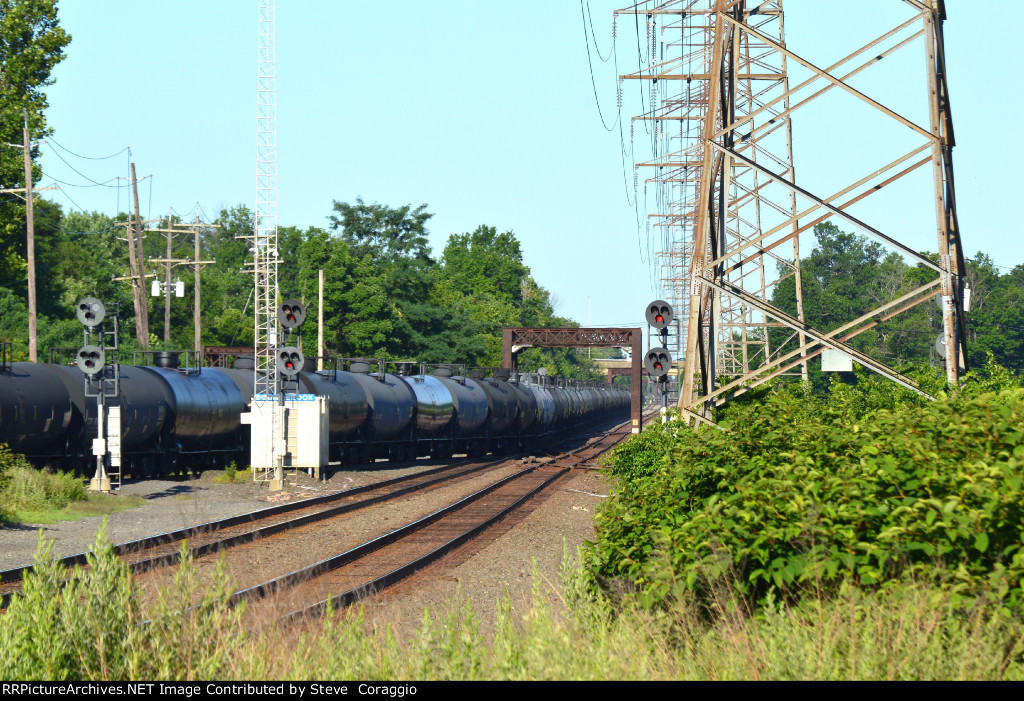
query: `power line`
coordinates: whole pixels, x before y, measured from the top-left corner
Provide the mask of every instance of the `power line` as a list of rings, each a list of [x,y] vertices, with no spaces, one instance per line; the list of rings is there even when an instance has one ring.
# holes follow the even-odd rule
[[[581,15],[584,21],[583,27],[588,59],[588,63],[594,96],[597,107],[602,124],[606,131],[610,132],[615,128],[617,120],[621,118],[621,110],[615,121],[610,127],[606,124],[598,97],[592,64],[590,49],[590,43],[586,25],[586,16],[584,12],[584,7],[583,0],[581,0]],[[595,39],[595,49],[597,48]]]
[[[67,186],[83,188],[88,188],[101,186],[116,187],[107,185],[105,184],[118,179],[116,176],[112,178],[104,183],[80,184],[70,183],[59,179],[44,171],[42,173],[44,177],[48,178],[56,182]]]
[[[73,166],[57,151],[51,149],[51,152],[55,155],[77,174],[97,186],[114,187],[118,186],[107,185],[106,183],[101,183],[87,176],[79,171]],[[109,180],[105,182],[110,182]]]
[[[592,20],[592,12],[589,6],[589,0],[587,0],[586,6],[587,10],[587,16],[590,28],[590,32],[597,52],[601,61],[606,63],[611,57],[612,53],[610,50],[607,57],[602,57],[593,27]]]
[[[63,188],[58,185],[57,188],[72,204],[75,207],[84,214],[86,214],[86,210],[79,205],[73,200]]]
[[[63,146],[50,137],[44,141],[47,143],[51,143],[68,153],[76,157],[89,160],[106,160],[118,156],[126,151],[130,151],[129,147],[122,148],[122,150],[108,156],[98,157],[91,157],[78,154]]]

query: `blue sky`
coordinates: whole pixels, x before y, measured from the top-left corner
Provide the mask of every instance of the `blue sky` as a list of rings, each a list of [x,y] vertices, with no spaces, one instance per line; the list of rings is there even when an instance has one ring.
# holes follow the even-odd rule
[[[516,232],[535,278],[555,295],[559,313],[587,324],[589,297],[593,325],[640,325],[644,305],[654,296],[647,238],[632,207],[632,157],[623,170],[619,130],[605,131],[598,114],[590,69],[606,119],[615,119],[615,67],[600,61],[592,43],[589,64],[579,1],[494,2],[441,0],[437,2],[277,1],[279,225],[326,226],[332,200],[428,205],[432,246],[438,256],[450,234],[471,231],[481,223]],[[168,1],[62,0],[59,18],[74,38],[49,90],[49,118],[57,144],[81,156],[106,156],[130,147],[140,177],[143,217],[191,212],[196,203],[212,218],[222,207],[254,203],[258,2],[254,0]],[[988,71],[1007,72],[1016,38],[992,9],[1007,0],[986,4],[986,13],[964,0],[947,1],[947,64],[957,140],[955,155],[959,214],[967,254],[983,250],[1007,268],[1024,262],[1024,244],[1011,208],[1024,184],[1016,164],[1023,149],[1003,125],[1022,108],[1019,92],[984,79]],[[907,10],[899,0],[874,0],[854,5],[836,0],[787,0],[790,47],[824,64]],[[824,195],[832,184],[862,176],[865,166],[899,149],[901,136],[870,127],[850,138],[826,118],[809,113],[795,121],[798,166],[827,147],[836,149],[835,157],[799,172]],[[933,210],[905,208],[895,194],[859,209],[859,215],[920,249],[935,250]],[[81,160],[54,146],[43,146],[44,180],[89,185],[128,174],[127,153],[105,160]],[[115,179],[105,187],[67,187],[47,194],[66,208],[113,212],[127,209],[129,191]],[[920,61],[920,73],[877,73],[871,87],[896,104],[923,85],[924,56],[912,49],[907,60]],[[612,11],[626,3],[589,0],[598,47],[606,56],[611,46]],[[633,26],[619,23],[620,72],[637,69]],[[640,111],[638,88],[627,85],[624,118]]]

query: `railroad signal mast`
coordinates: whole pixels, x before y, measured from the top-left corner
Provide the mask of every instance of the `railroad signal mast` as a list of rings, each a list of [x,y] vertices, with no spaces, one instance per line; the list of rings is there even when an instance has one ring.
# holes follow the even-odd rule
[[[302,370],[305,361],[304,356],[298,347],[289,345],[291,334],[297,332],[306,317],[306,308],[299,300],[290,299],[282,303],[278,308],[278,318],[285,334],[285,344],[277,349],[275,355],[275,363],[281,378],[281,401],[283,405],[284,393],[290,390],[294,392],[298,390],[298,373]]]
[[[107,352],[117,352],[119,345],[119,322],[116,314],[112,315],[112,330],[105,332],[103,324],[107,315],[105,305],[98,299],[90,297],[80,300],[76,308],[77,317],[84,326],[82,347],[75,354],[76,365],[84,374],[84,395],[96,399],[97,434],[93,441],[93,453],[96,458],[96,471],[90,483],[90,491],[109,492],[120,487],[121,478],[120,459],[120,406],[107,406],[107,399],[114,399],[119,395],[120,367],[117,363],[107,364]]]
[[[670,389],[669,374],[673,366],[672,353],[668,350],[669,342],[669,329],[672,325],[674,320],[673,308],[669,303],[663,300],[657,300],[652,302],[647,306],[645,314],[649,327],[655,329],[660,343],[660,347],[650,347],[644,358],[644,366],[649,376],[656,379],[658,383],[661,405],[662,422],[666,423]],[[653,334],[649,334],[649,347],[651,344],[650,338]]]

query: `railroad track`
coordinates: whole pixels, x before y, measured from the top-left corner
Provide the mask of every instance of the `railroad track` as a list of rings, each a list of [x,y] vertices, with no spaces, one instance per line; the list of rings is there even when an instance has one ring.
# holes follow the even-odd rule
[[[426,490],[456,483],[515,463],[519,459],[505,457],[483,462],[463,459],[451,464],[349,490],[282,504],[241,515],[117,545],[114,550],[127,562],[131,572],[141,573],[179,563],[181,555],[180,542],[188,539],[190,556],[198,559],[221,551],[306,527],[319,522]],[[26,566],[0,572],[0,608],[6,608],[11,595],[18,590],[24,575],[33,568]],[[60,559],[65,566],[87,565],[87,555],[83,553]],[[581,446],[564,454],[573,456],[586,447]],[[575,437],[590,437],[607,434],[598,433]]]
[[[266,610],[289,622],[318,615],[329,607],[336,609],[344,607],[395,584],[487,532],[490,528],[551,486],[571,470],[593,460],[610,449],[628,433],[628,426],[621,425],[603,434],[597,441],[546,461],[531,464],[455,502],[371,540],[322,561],[236,592],[231,599],[232,603],[249,602],[249,611],[259,620],[267,620]],[[314,601],[308,604],[295,604],[296,601]]]

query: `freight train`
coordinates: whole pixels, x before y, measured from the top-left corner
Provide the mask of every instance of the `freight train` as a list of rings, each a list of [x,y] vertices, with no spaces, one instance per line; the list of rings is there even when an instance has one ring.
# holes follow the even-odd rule
[[[591,421],[628,417],[630,393],[616,386],[574,382],[544,376],[511,374],[507,371],[467,372],[459,366],[439,366],[412,374],[413,364],[392,364],[393,375],[383,363],[356,361],[326,371],[298,373],[298,392],[328,398],[330,459],[348,465],[366,464],[378,459],[407,460],[426,454],[438,458],[514,451],[568,433]],[[240,421],[253,399],[254,372],[251,364],[228,369],[212,368],[178,369],[176,354],[162,354],[165,367],[119,365],[119,395],[106,403],[121,406],[121,474],[149,478],[249,461],[249,428]],[[87,396],[84,373],[76,366],[14,362],[0,368],[0,441],[36,464],[89,475],[95,465],[90,446],[97,433],[97,399]]]

